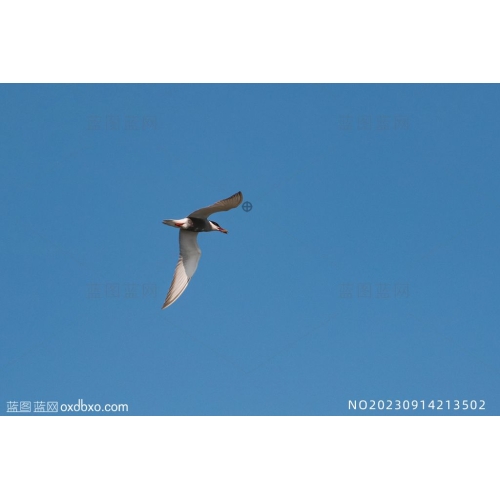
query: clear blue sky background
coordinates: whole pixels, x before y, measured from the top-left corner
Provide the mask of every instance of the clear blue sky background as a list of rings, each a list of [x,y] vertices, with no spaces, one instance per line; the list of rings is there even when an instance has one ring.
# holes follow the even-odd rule
[[[0,87],[0,234],[1,303],[0,404],[4,415],[7,401],[56,401],[62,403],[126,403],[134,415],[315,415],[376,414],[348,411],[348,400],[486,400],[485,414],[500,414],[499,288],[500,87],[491,85],[208,85],[16,85]],[[178,231],[161,224],[163,218],[178,218],[240,190],[253,205],[251,212],[238,209],[212,217],[230,232],[203,234],[198,238],[203,254],[197,272],[183,296],[167,310],[160,310],[178,258]],[[444,411],[439,414],[477,414],[481,412]],[[430,409],[403,414],[438,414]]]

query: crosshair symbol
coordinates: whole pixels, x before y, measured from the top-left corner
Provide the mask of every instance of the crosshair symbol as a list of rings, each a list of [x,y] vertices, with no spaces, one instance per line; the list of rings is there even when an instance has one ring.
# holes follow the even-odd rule
[[[242,206],[242,209],[247,212],[251,211],[253,207],[251,203],[249,201],[245,201]]]

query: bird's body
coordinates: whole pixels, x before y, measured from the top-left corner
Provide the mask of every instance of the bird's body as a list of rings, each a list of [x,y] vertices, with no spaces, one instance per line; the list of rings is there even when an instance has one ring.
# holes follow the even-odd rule
[[[227,234],[227,230],[223,229],[218,223],[207,219],[211,214],[222,211],[227,211],[240,205],[243,199],[243,193],[239,192],[234,195],[226,199],[220,201],[210,206],[197,210],[184,219],[174,220],[164,220],[163,223],[173,227],[179,228],[179,236],[180,254],[175,271],[172,283],[168,292],[164,303],[162,309],[167,307],[177,300],[184,291],[197,268],[201,253],[200,249],[197,242],[197,236],[199,232],[219,231]]]

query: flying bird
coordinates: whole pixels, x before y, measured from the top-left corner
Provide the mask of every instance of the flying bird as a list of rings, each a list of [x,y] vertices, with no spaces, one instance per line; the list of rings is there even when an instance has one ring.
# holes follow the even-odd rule
[[[207,219],[213,213],[225,211],[235,208],[241,204],[243,200],[243,196],[240,190],[239,192],[210,206],[199,209],[193,212],[183,219],[175,220],[163,220],[164,224],[174,227],[179,228],[179,235],[180,255],[176,266],[172,283],[168,292],[164,303],[162,309],[166,308],[172,304],[181,296],[195,272],[201,255],[201,251],[197,242],[197,237],[199,232],[219,231],[226,234],[229,232],[216,222]]]

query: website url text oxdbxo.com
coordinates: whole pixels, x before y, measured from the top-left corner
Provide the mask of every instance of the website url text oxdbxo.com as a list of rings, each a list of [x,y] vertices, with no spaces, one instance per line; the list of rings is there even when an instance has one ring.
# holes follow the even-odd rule
[[[77,400],[79,401],[75,404],[68,404],[64,403],[59,406],[61,412],[128,412],[128,404],[105,404],[101,406],[99,403],[93,404],[84,403],[82,398]]]

